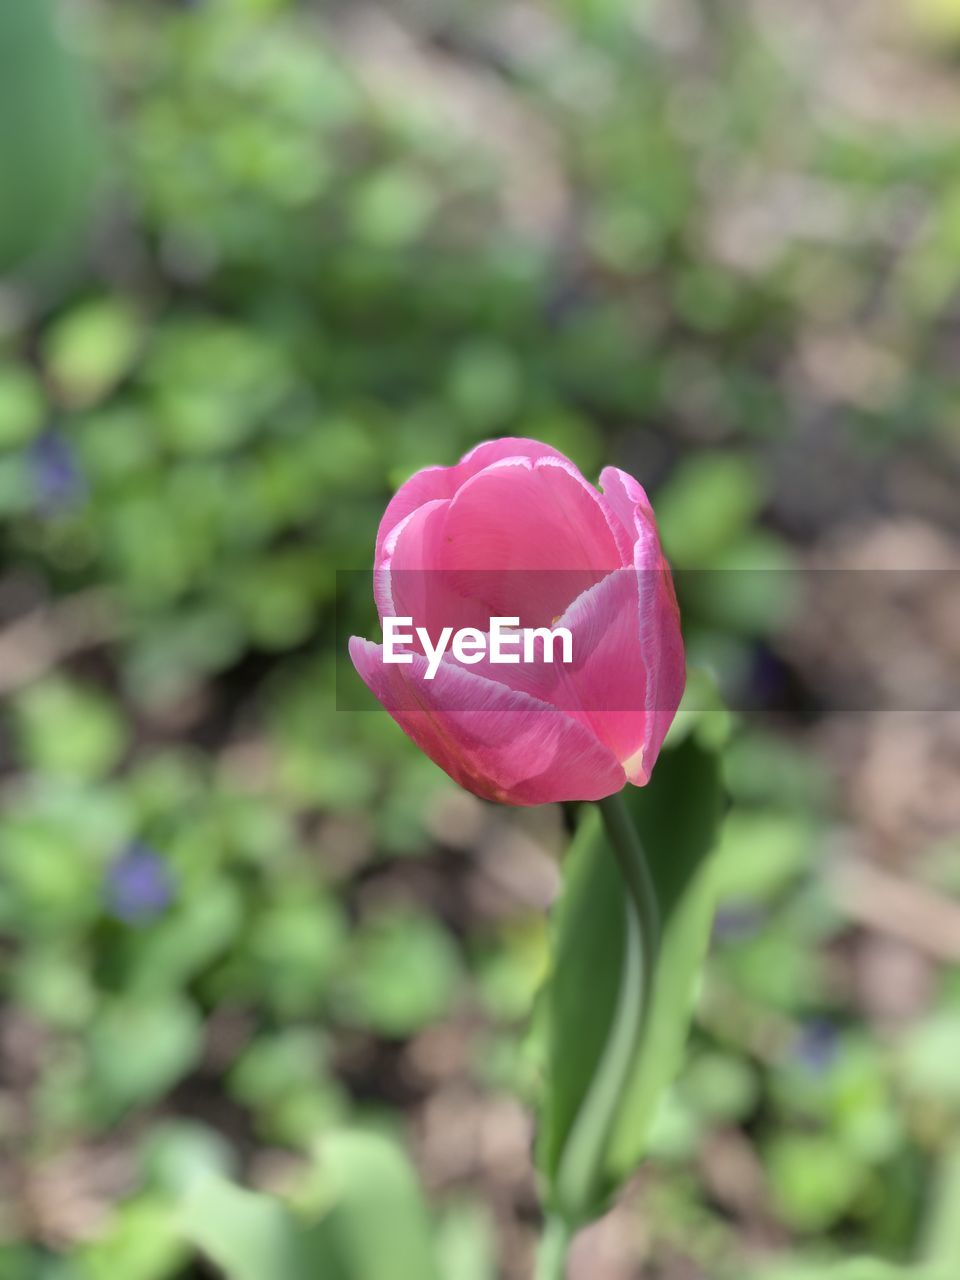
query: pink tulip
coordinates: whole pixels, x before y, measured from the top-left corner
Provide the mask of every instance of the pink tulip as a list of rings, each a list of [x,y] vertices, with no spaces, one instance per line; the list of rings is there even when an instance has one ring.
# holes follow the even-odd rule
[[[384,646],[353,636],[349,653],[362,679],[409,736],[458,783],[483,798],[520,806],[562,800],[598,800],[630,784],[646,784],[684,688],[685,670],[678,606],[647,495],[631,476],[610,466],[601,473],[601,493],[557,450],[529,439],[507,438],[479,444],[455,466],[425,468],[405,483],[387,506],[377,537],[374,582],[379,617],[408,616],[435,644],[444,627],[489,629],[491,617],[519,617],[521,627],[565,626],[573,637],[571,662],[496,664],[486,656],[460,662],[449,648],[428,680],[428,649],[413,640],[405,666],[384,662]]]

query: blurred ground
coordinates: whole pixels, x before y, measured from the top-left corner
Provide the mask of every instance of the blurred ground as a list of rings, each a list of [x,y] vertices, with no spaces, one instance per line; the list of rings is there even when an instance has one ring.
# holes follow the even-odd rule
[[[740,714],[725,765],[731,803],[719,856],[722,901],[688,1063],[656,1126],[653,1159],[621,1205],[575,1246],[575,1280],[738,1280],[775,1264],[870,1253],[902,1262],[930,1255],[957,1205],[941,1196],[960,1141],[960,718],[956,570],[959,563],[960,7],[952,0],[870,3],[674,3],[298,4],[275,0],[92,1],[61,6],[73,46],[87,53],[102,89],[101,201],[79,248],[10,264],[0,302],[0,1279],[163,1280],[208,1274],[176,1239],[171,1208],[190,1169],[213,1166],[295,1198],[313,1175],[318,1137],[341,1122],[381,1124],[408,1143],[448,1243],[474,1204],[506,1280],[527,1276],[538,1223],[529,1158],[534,1061],[525,1043],[569,814],[497,811],[457,792],[382,716],[335,709],[336,568],[365,568],[387,493],[417,466],[448,461],[489,435],[530,434],[566,450],[590,477],[613,461],[649,484],[672,562],[732,589],[690,589],[683,602],[691,660],[712,669]],[[771,588],[805,569],[835,583],[834,627],[824,633]],[[939,711],[909,709],[916,655],[947,691]],[[17,165],[55,146],[23,117]],[[870,606],[850,608],[848,584],[871,574]],[[865,710],[848,710],[850,689],[874,690]]]

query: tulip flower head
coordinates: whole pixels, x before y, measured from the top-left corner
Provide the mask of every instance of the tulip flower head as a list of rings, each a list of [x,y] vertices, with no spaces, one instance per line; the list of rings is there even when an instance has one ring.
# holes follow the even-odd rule
[[[596,490],[558,450],[529,439],[506,438],[479,444],[455,466],[426,468],[409,479],[389,503],[378,530],[374,570],[374,593],[387,645],[352,637],[349,652],[360,677],[409,736],[457,782],[481,797],[519,806],[561,800],[596,800],[648,780],[683,691],[685,670],[678,606],[649,501],[642,487],[623,470],[607,467]]]

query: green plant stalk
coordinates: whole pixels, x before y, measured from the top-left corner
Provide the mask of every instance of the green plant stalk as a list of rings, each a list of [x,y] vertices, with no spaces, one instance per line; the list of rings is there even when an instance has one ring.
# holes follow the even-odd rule
[[[941,1160],[932,1198],[933,1202],[923,1234],[922,1260],[932,1275],[955,1275],[960,1273],[960,1222],[956,1209],[960,1202],[960,1149],[948,1149]]]
[[[547,1221],[545,1231],[538,1250],[535,1280],[566,1280],[566,1271],[567,1255],[572,1233],[566,1222],[560,1217],[550,1217]]]
[[[570,1233],[587,1220],[604,1194],[603,1157],[643,1036],[653,986],[661,925],[656,893],[642,846],[621,794],[616,794],[598,802],[608,839],[616,857],[626,890],[626,932],[620,988],[609,1037],[591,1084],[568,1137],[556,1178],[557,1207]]]
[[[656,960],[660,939],[660,914],[655,887],[641,842],[621,792],[598,801],[598,807],[632,902],[636,908],[640,927],[647,988],[652,985]]]

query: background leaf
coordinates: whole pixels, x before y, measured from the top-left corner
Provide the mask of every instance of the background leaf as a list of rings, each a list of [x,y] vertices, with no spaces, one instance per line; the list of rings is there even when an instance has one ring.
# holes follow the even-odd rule
[[[223,1271],[228,1280],[264,1280],[267,1276],[285,1280],[341,1280],[333,1261],[322,1256],[322,1247],[315,1238],[312,1258],[303,1229],[290,1210],[279,1200],[242,1189],[220,1179],[210,1177],[196,1188],[185,1204],[182,1219],[182,1229],[186,1237]]]
[[[342,1132],[325,1138],[321,1152],[323,1172],[333,1198],[333,1207],[323,1225],[324,1240],[329,1240],[345,1276],[352,1280],[441,1280],[432,1249],[429,1216],[414,1172],[404,1153],[394,1144],[374,1133]]]
[[[194,1186],[183,1208],[183,1233],[232,1280],[408,1280],[441,1280],[433,1250],[429,1217],[414,1171],[401,1149],[379,1134],[345,1130],[325,1138],[320,1154],[319,1177],[320,1216],[297,1215],[279,1199],[245,1190],[214,1176]]]
[[[97,164],[98,141],[94,127],[90,86],[78,61],[65,47],[56,20],[58,7],[53,0],[33,0],[29,3],[7,3],[0,6],[0,80],[3,84],[5,126],[0,132],[0,188],[4,193],[0,216],[0,271],[54,244],[75,229],[88,205]]]
[[[865,1258],[851,1260],[835,1265],[811,1264],[807,1266],[792,1264],[759,1273],[756,1280],[950,1280],[946,1272],[925,1267],[918,1268],[902,1267],[874,1259]]]

